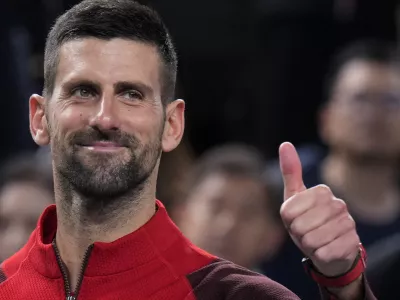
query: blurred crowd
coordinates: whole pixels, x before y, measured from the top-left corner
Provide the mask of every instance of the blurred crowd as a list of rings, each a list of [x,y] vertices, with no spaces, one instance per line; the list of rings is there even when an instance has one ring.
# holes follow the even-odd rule
[[[318,299],[318,291],[311,279],[306,276],[301,263],[302,255],[287,235],[279,216],[283,186],[276,155],[279,142],[290,140],[297,146],[302,163],[304,182],[308,188],[322,183],[328,185],[337,197],[345,200],[356,222],[359,235],[369,255],[367,272],[373,289],[378,299],[394,299],[400,279],[397,273],[400,265],[400,61],[396,24],[400,24],[398,1],[341,0],[213,1],[154,0],[142,1],[154,6],[163,16],[175,39],[180,59],[178,96],[187,101],[187,135],[178,149],[163,156],[160,168],[157,196],[166,206],[170,215],[186,236],[203,249],[268,276],[289,288],[303,299]],[[1,10],[0,45],[3,70],[1,81],[6,115],[0,119],[3,130],[0,164],[0,263],[15,252],[26,242],[44,208],[53,203],[53,188],[50,149],[35,149],[29,135],[28,112],[28,98],[31,93],[42,93],[42,63],[45,35],[55,17],[77,2],[73,0],[5,1]]]

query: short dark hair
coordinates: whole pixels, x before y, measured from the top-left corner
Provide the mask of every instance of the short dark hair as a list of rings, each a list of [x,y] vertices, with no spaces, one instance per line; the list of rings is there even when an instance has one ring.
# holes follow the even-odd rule
[[[43,94],[47,96],[51,96],[54,88],[60,49],[63,44],[69,41],[83,38],[92,37],[105,40],[116,38],[120,38],[147,43],[156,47],[162,59],[163,64],[161,72],[162,95],[162,101],[165,104],[172,100],[174,96],[177,68],[177,55],[170,35],[165,25],[158,14],[149,7],[132,0],[85,0],[76,5],[59,17],[49,33],[46,41],[44,63],[44,89]]]
[[[332,95],[340,73],[349,63],[358,61],[382,64],[382,65],[395,66],[399,64],[399,57],[397,49],[395,45],[389,42],[372,39],[367,40],[363,40],[355,42],[347,46],[337,53],[337,55],[333,57],[328,72],[325,84],[325,97],[327,101]]]
[[[17,183],[31,183],[53,194],[54,190],[53,178],[51,165],[52,164],[35,154],[31,153],[17,155],[11,158],[3,164],[0,170],[0,192],[6,185]]]
[[[266,163],[265,159],[258,149],[249,145],[237,144],[226,144],[211,149],[202,155],[195,165],[191,173],[188,177],[187,193],[209,176],[215,174],[221,174],[229,176],[247,178],[257,181],[263,186],[266,198],[265,200],[268,211],[275,219],[280,221],[279,208],[280,210],[280,200],[277,199],[279,194],[266,172]]]

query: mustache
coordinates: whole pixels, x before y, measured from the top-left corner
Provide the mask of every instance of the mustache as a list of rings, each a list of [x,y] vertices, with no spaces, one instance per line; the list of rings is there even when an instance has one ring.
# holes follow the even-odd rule
[[[139,144],[138,140],[133,136],[119,130],[101,130],[97,128],[90,127],[90,128],[73,133],[69,138],[71,144],[75,144],[84,146],[93,144],[93,143],[102,141],[103,142],[111,142],[119,145],[120,146],[127,147],[138,146]]]

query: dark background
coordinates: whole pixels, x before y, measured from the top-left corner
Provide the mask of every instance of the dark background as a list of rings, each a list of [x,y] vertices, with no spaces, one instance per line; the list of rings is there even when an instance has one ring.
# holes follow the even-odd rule
[[[318,141],[318,134],[316,130],[316,111],[323,98],[323,84],[330,57],[340,48],[349,42],[364,38],[375,38],[396,41],[396,0],[375,1],[371,0],[214,0],[191,1],[185,0],[154,0],[145,2],[151,4],[161,13],[175,40],[180,59],[178,96],[183,96],[187,103],[187,140],[197,155],[212,146],[226,142],[240,141],[255,145],[268,157],[275,157],[278,144],[287,139],[296,144]],[[57,15],[79,1],[69,0],[18,0],[14,1],[3,1],[0,11],[0,28],[2,112],[0,123],[3,134],[1,138],[0,162],[15,153],[35,148],[29,133],[28,114],[28,98],[31,93],[41,93],[43,71],[42,66],[43,52],[46,34]]]

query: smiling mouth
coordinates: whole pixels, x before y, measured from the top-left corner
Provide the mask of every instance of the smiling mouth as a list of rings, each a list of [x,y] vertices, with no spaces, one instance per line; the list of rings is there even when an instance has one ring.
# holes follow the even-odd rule
[[[99,142],[94,142],[86,144],[78,144],[78,146],[88,150],[91,151],[105,152],[116,151],[126,148],[126,147],[118,143],[105,141],[97,141]]]

